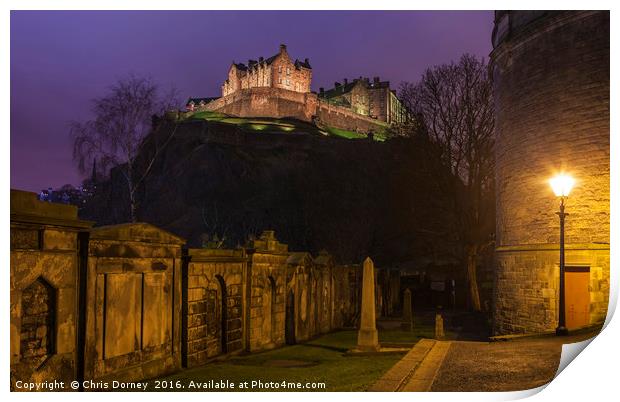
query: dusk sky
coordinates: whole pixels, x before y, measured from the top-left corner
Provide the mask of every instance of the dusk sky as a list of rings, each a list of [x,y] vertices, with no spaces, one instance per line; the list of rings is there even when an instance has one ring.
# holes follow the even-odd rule
[[[344,78],[380,76],[395,88],[403,81],[416,81],[427,67],[456,60],[465,52],[486,58],[491,50],[492,11],[383,12],[325,11],[309,12],[239,11],[155,11],[141,12],[87,11],[75,12],[53,11],[12,11],[11,19],[11,188],[36,191],[49,187],[56,188],[68,183],[77,185],[82,181],[72,160],[68,122],[92,119],[90,99],[106,94],[106,88],[129,73],[149,76],[164,88],[177,87],[183,102],[189,97],[219,96],[221,84],[232,61],[241,62],[277,54],[279,43],[286,43],[290,56],[300,59],[309,58],[313,69],[312,90],[331,86]]]

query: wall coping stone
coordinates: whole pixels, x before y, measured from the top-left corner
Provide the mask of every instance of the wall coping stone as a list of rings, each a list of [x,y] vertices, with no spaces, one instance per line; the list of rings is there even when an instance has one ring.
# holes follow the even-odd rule
[[[77,207],[72,205],[53,203],[38,200],[36,193],[11,189],[11,195],[10,218],[12,223],[40,224],[54,226],[76,228],[91,228],[94,224],[94,222],[82,220],[78,219]]]
[[[98,227],[91,230],[91,240],[131,241],[151,243],[184,245],[186,240],[169,232],[147,223],[141,223],[128,223],[113,225]]]

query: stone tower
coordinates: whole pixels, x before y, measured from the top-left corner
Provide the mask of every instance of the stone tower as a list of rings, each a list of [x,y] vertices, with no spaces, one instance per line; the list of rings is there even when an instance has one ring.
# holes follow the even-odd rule
[[[494,298],[494,333],[499,334],[548,331],[556,327],[558,318],[559,278],[559,220],[556,214],[559,202],[548,185],[548,179],[555,173],[562,171],[569,173],[576,179],[576,184],[567,200],[566,241],[566,303],[567,325],[570,329],[603,322],[607,311],[609,287],[609,271],[610,211],[609,207],[610,169],[609,163],[610,147],[609,83],[610,71],[610,30],[609,11],[498,11],[495,15],[491,64],[496,112],[496,160],[497,238]]]

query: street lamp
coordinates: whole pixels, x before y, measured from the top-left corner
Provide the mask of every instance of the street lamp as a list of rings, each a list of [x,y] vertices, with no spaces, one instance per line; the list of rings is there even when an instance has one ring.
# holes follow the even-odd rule
[[[556,335],[568,335],[568,330],[565,325],[565,279],[564,275],[565,271],[564,244],[564,227],[565,217],[569,214],[564,212],[565,210],[564,200],[569,194],[574,185],[574,180],[571,176],[564,174],[558,174],[549,180],[549,183],[553,191],[557,197],[560,197],[560,211],[556,213],[560,219],[560,272],[559,295],[559,321],[556,330]]]

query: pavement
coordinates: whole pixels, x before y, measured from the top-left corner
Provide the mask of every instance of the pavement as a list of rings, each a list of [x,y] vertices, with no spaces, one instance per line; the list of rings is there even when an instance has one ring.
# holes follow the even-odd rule
[[[533,388],[546,384],[552,380],[558,368],[563,344],[578,342],[588,339],[598,334],[598,328],[563,337],[551,335],[517,338],[506,341],[496,342],[468,341],[443,341],[428,339],[421,340],[395,365],[368,390],[370,391],[501,391],[513,391]]]

